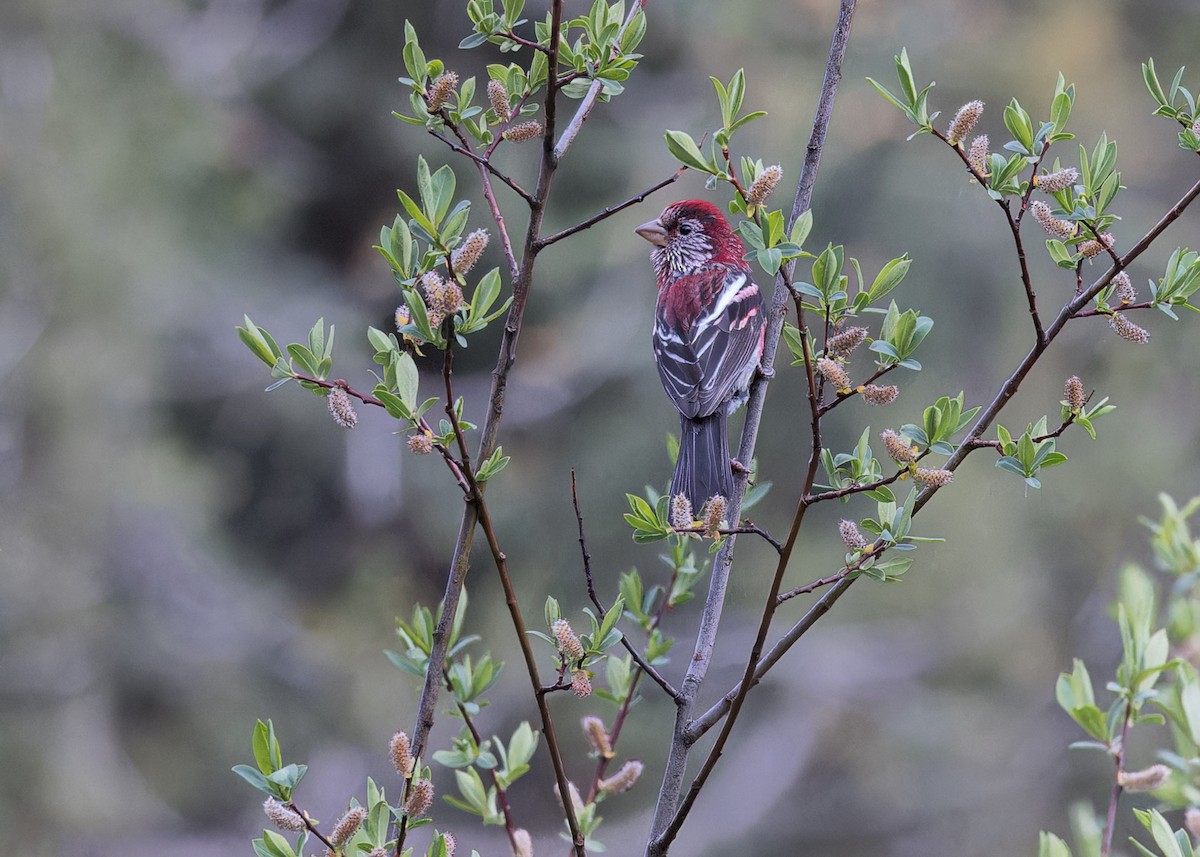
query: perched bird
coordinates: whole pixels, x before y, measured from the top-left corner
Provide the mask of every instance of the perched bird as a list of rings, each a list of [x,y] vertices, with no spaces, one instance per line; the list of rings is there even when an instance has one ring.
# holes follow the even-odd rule
[[[653,336],[654,357],[663,386],[681,414],[681,433],[679,453],[670,490],[671,496],[684,495],[697,515],[707,500],[716,494],[730,499],[733,489],[732,464],[728,448],[727,415],[746,400],[749,383],[761,359],[765,330],[765,303],[744,259],[745,248],[718,207],[703,200],[686,200],[669,205],[658,219],[644,224],[634,231],[654,245],[651,255],[658,287]]]

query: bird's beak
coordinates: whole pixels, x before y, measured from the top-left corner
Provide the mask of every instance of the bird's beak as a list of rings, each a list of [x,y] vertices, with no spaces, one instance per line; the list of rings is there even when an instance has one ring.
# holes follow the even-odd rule
[[[643,224],[634,230],[639,235],[656,246],[661,247],[666,245],[667,241],[667,233],[660,221],[656,219]]]

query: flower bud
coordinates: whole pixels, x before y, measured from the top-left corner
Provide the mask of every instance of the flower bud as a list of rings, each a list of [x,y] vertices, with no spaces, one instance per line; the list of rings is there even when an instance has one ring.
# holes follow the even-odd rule
[[[702,518],[705,526],[704,537],[717,539],[721,526],[725,523],[724,519],[727,509],[727,499],[721,495],[714,495],[707,500],[702,510]]]
[[[1054,217],[1049,206],[1045,203],[1039,200],[1031,203],[1030,208],[1031,213],[1044,230],[1053,237],[1063,240],[1068,240],[1074,237],[1077,231],[1077,225],[1073,222]]]
[[[263,805],[264,812],[273,825],[283,830],[298,831],[305,829],[304,819],[296,811],[277,800],[273,797],[269,797]]]
[[[574,783],[568,780],[568,790],[572,808],[577,817],[585,808],[582,798],[578,789]],[[563,802],[561,793],[557,783],[555,783],[553,788],[556,797],[561,808],[565,809]]]
[[[503,132],[503,138],[511,142],[518,143],[522,143],[540,137],[543,130],[542,124],[536,120],[531,120],[512,126]]]
[[[1129,276],[1124,270],[1115,274],[1111,281],[1115,288],[1113,293],[1121,304],[1129,304],[1136,300],[1137,294]]]
[[[602,758],[611,759],[614,754],[607,730],[601,718],[593,715],[587,715],[580,720],[583,731],[593,751]]]
[[[447,857],[454,857],[457,846],[457,839],[452,833],[448,832],[441,833]]]
[[[1193,134],[1200,136],[1200,116],[1197,116],[1190,127]]]
[[[870,544],[860,531],[856,523],[849,520],[841,520],[838,526],[840,536],[846,547],[853,551],[862,551],[867,549]]]
[[[356,426],[358,418],[351,399],[342,382],[329,389],[326,398],[329,413],[337,424],[344,428],[350,429]]]
[[[1047,193],[1054,193],[1065,189],[1076,183],[1080,177],[1078,171],[1072,167],[1067,167],[1048,174],[1034,177],[1034,182],[1037,189]]]
[[[467,273],[478,261],[488,243],[488,232],[484,229],[478,229],[469,234],[465,240],[454,251],[451,257],[451,264],[455,273],[461,275]]]
[[[893,385],[881,385],[867,384],[859,389],[863,398],[868,404],[878,406],[885,406],[891,404],[898,396],[899,390],[897,386]]]
[[[690,528],[694,521],[694,515],[691,503],[687,496],[683,494],[677,494],[672,497],[670,505],[670,523],[672,527],[679,529]]]
[[[753,181],[746,194],[746,202],[749,207],[761,206],[775,189],[782,177],[782,169],[780,165],[773,165],[764,169],[762,173]]]
[[[949,143],[957,146],[973,129],[982,115],[985,106],[982,100],[974,100],[963,105],[956,113],[950,125],[946,136]]]
[[[865,327],[851,327],[829,338],[826,343],[826,355],[832,358],[843,360],[849,357],[865,339],[868,332]]]
[[[624,763],[617,773],[611,777],[600,780],[597,785],[599,791],[610,794],[618,794],[629,790],[636,782],[642,773],[645,765],[639,760],[629,760]]]
[[[1170,768],[1164,764],[1159,763],[1142,770],[1133,772],[1127,771],[1120,771],[1118,777],[1118,782],[1127,792],[1147,792],[1158,788],[1165,784],[1169,777],[1171,772]]]
[[[410,453],[417,455],[423,455],[430,454],[433,450],[433,443],[431,437],[423,432],[409,436],[407,443]]]
[[[394,734],[389,744],[389,753],[397,772],[403,777],[408,778],[412,772],[414,761],[411,754],[410,739],[404,731],[399,731]]]
[[[458,75],[452,71],[447,71],[441,75],[431,84],[426,96],[428,113],[437,114],[445,105],[451,94],[458,85]]]
[[[1091,239],[1084,241],[1077,246],[1077,250],[1083,255],[1088,258],[1093,257],[1103,252],[1108,248],[1112,247],[1114,243],[1114,236],[1110,233],[1106,232],[1100,234],[1099,239]]]
[[[559,650],[567,661],[571,663],[576,662],[583,658],[584,652],[581,642],[566,619],[560,618],[553,622],[552,631]]]
[[[1184,820],[1184,825],[1190,834],[1194,839],[1200,839],[1200,808],[1194,807],[1190,807],[1185,811]]]
[[[894,461],[901,464],[909,464],[916,460],[917,447],[908,442],[896,431],[889,429],[880,433],[886,453]]]
[[[989,176],[989,139],[987,135],[978,135],[972,142],[968,151],[968,162],[978,175],[985,178]]]
[[[850,388],[850,377],[838,362],[827,357],[817,359],[815,370],[839,392]]]
[[[585,698],[591,695],[592,691],[592,686],[588,672],[582,669],[573,670],[571,684],[572,690],[578,698]]]
[[[953,481],[953,471],[942,469],[932,469],[918,468],[913,474],[913,480],[924,487],[941,487]]]
[[[361,806],[356,806],[349,809],[336,824],[329,836],[330,842],[337,847],[344,845],[350,840],[366,818],[368,812]]]
[[[1149,341],[1150,335],[1148,331],[1129,320],[1119,313],[1113,312],[1109,319],[1110,327],[1122,338],[1133,343],[1144,344]]]
[[[432,780],[422,779],[413,782],[409,789],[405,805],[405,812],[411,817],[415,818],[423,816],[432,805],[434,790]]]
[[[1064,389],[1065,397],[1068,406],[1072,411],[1077,412],[1081,410],[1086,403],[1086,396],[1082,382],[1079,377],[1073,375],[1066,380]]]
[[[531,837],[528,831],[522,828],[518,828],[512,833],[513,857],[533,857],[533,851]]]
[[[487,88],[487,94],[493,111],[500,122],[507,122],[511,117],[511,113],[508,100],[509,96],[506,87],[501,81],[493,79],[489,81]]]

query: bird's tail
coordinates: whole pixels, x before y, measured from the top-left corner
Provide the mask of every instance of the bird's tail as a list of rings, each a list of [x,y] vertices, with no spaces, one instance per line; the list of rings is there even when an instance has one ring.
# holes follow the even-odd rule
[[[672,497],[682,494],[688,498],[697,516],[705,502],[717,493],[729,499],[733,491],[732,469],[728,447],[726,409],[720,408],[710,416],[697,419],[682,418],[679,452],[670,491]]]

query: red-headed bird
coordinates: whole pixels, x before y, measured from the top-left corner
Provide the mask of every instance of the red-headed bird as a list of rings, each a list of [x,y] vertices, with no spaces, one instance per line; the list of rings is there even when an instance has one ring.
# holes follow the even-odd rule
[[[669,205],[658,219],[639,226],[635,231],[655,246],[651,254],[658,287],[653,338],[655,359],[662,383],[681,415],[680,449],[669,494],[686,496],[697,515],[711,496],[731,497],[733,489],[732,465],[728,448],[727,415],[746,400],[749,383],[762,358],[766,307],[761,292],[752,279],[750,266],[743,260],[745,248],[718,207],[703,200],[686,200]]]

